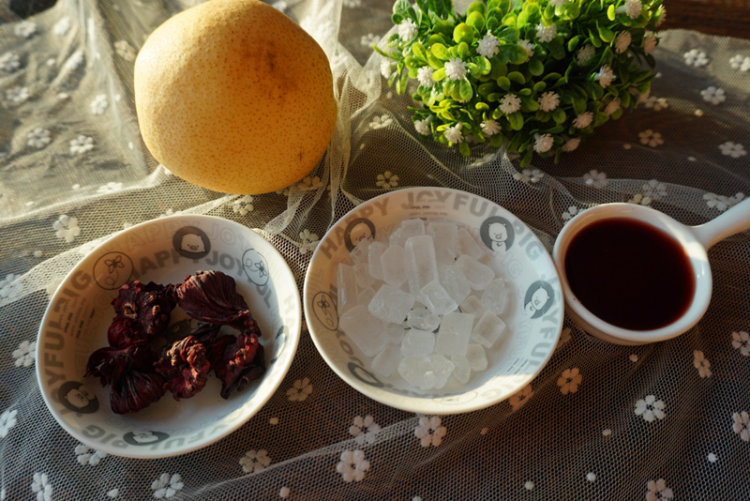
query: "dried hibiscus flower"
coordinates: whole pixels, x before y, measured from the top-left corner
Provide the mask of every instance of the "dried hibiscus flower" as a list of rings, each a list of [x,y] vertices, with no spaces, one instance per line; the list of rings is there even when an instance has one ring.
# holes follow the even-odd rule
[[[236,291],[234,278],[219,271],[199,271],[193,275],[186,278],[183,283],[175,288],[177,303],[188,315],[197,320],[214,324],[231,326],[239,330],[243,329],[251,318],[248,307],[243,297]]]
[[[144,332],[150,336],[164,332],[169,324],[170,314],[175,306],[174,286],[170,284],[166,286],[152,282],[145,284],[136,280],[121,286],[116,297],[112,302],[117,317],[126,317],[137,321]]]
[[[222,382],[221,396],[226,399],[234,391],[238,391],[245,387],[248,383],[260,377],[265,371],[264,349],[258,341],[258,337],[253,334],[242,334],[238,337],[230,336],[224,336],[217,341],[210,351],[211,361],[216,375]]]
[[[211,366],[206,355],[206,347],[193,334],[175,342],[167,349],[162,357],[154,363],[154,369],[166,379],[165,387],[173,394],[175,399],[186,398],[194,396],[205,386]]]
[[[133,369],[125,374],[120,380],[115,382],[110,389],[110,404],[111,408],[115,413],[122,414],[139,411],[161,398],[165,391],[164,379],[158,374],[152,371],[144,371]]]

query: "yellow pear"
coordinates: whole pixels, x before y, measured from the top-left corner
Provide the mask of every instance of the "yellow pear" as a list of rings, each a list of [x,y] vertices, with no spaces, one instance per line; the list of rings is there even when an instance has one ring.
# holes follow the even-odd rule
[[[336,120],[337,110],[329,61],[318,43],[298,25],[278,10],[258,0],[210,0],[173,15],[152,32],[139,52],[134,66],[134,88],[136,112],[143,140],[153,156],[174,174],[196,185],[216,191],[238,194],[258,194],[280,190],[302,179],[317,165],[328,147]]]

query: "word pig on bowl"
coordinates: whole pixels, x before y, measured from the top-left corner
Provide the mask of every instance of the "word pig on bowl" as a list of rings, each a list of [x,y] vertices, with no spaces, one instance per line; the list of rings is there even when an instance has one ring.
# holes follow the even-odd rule
[[[459,190],[427,187],[398,190],[365,201],[342,218],[326,233],[313,254],[304,285],[304,312],[313,341],[326,362],[345,382],[369,398],[401,410],[427,414],[453,414],[482,409],[502,401],[525,387],[544,367],[556,347],[563,321],[564,305],[557,271],[547,250],[533,232],[517,217],[488,199]]]
[[[114,455],[137,458],[156,458],[180,455],[212,444],[241,426],[259,411],[280,385],[294,358],[301,332],[301,301],[292,272],[278,251],[259,234],[241,224],[213,216],[178,215],[145,222],[115,234],[92,250],[65,277],[52,297],[40,327],[37,342],[37,378],[45,402],[52,415],[65,430],[88,447]],[[117,413],[112,410],[110,386],[103,386],[98,378],[86,375],[89,358],[95,351],[112,343],[108,333],[114,314],[112,302],[124,284],[134,283],[178,284],[202,270],[209,270],[231,277],[235,283],[233,293],[241,295],[260,332],[259,340],[265,371],[258,378],[222,397],[222,381],[211,371],[199,393],[187,398],[175,399],[168,391],[151,404],[135,412]],[[165,336],[182,338],[207,326],[178,308],[172,310]],[[128,385],[128,395],[136,397],[143,380],[129,379],[140,384]],[[222,337],[229,338],[236,334],[234,327],[220,326]],[[208,298],[218,294],[205,288]]]

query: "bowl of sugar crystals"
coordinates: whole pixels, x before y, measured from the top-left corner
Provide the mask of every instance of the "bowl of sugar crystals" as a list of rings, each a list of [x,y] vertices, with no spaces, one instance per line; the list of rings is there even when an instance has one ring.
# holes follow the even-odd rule
[[[524,388],[542,370],[556,347],[563,321],[564,303],[556,269],[546,248],[531,229],[509,211],[487,199],[464,191],[438,187],[418,187],[389,192],[361,203],[333,225],[319,243],[311,259],[304,284],[303,307],[311,337],[325,361],[338,376],[363,395],[394,408],[422,414],[453,414],[474,411],[499,403]]]

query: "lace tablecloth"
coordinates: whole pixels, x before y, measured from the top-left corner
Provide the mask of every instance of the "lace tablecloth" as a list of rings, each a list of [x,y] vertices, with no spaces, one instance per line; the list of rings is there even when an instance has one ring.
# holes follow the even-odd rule
[[[541,160],[524,169],[502,152],[483,151],[468,159],[417,140],[403,99],[386,86],[371,47],[391,28],[389,0],[288,0],[275,3],[322,43],[338,79],[339,120],[328,155],[314,173],[286,191],[260,196],[229,196],[188,185],[154,162],[141,142],[133,106],[132,71],[136,51],[152,28],[188,3],[159,0],[106,1],[60,0],[53,7],[24,19],[11,10],[18,3],[2,1],[0,12],[0,499],[373,499],[418,500],[475,499],[604,500],[659,499],[750,499],[750,235],[746,232],[719,243],[709,252],[715,278],[713,301],[702,323],[679,338],[655,345],[624,347],[599,342],[566,321],[558,349],[540,375],[514,397],[484,410],[461,415],[421,416],[380,405],[350,388],[327,367],[305,330],[290,372],[266,406],[244,426],[216,444],[180,457],[152,460],[124,459],[86,448],[61,429],[46,408],[35,379],[35,339],[45,307],[62,276],[103,237],[139,222],[178,213],[214,214],[265,230],[292,268],[301,287],[311,251],[329,226],[357,203],[387,191],[410,186],[437,185],[463,189],[491,198],[533,227],[549,249],[565,221],[590,204],[617,201],[653,206],[690,225],[713,219],[750,192],[750,42],[677,30],[663,32],[655,54],[658,72],[649,98],[634,111],[610,123],[557,165]]]

